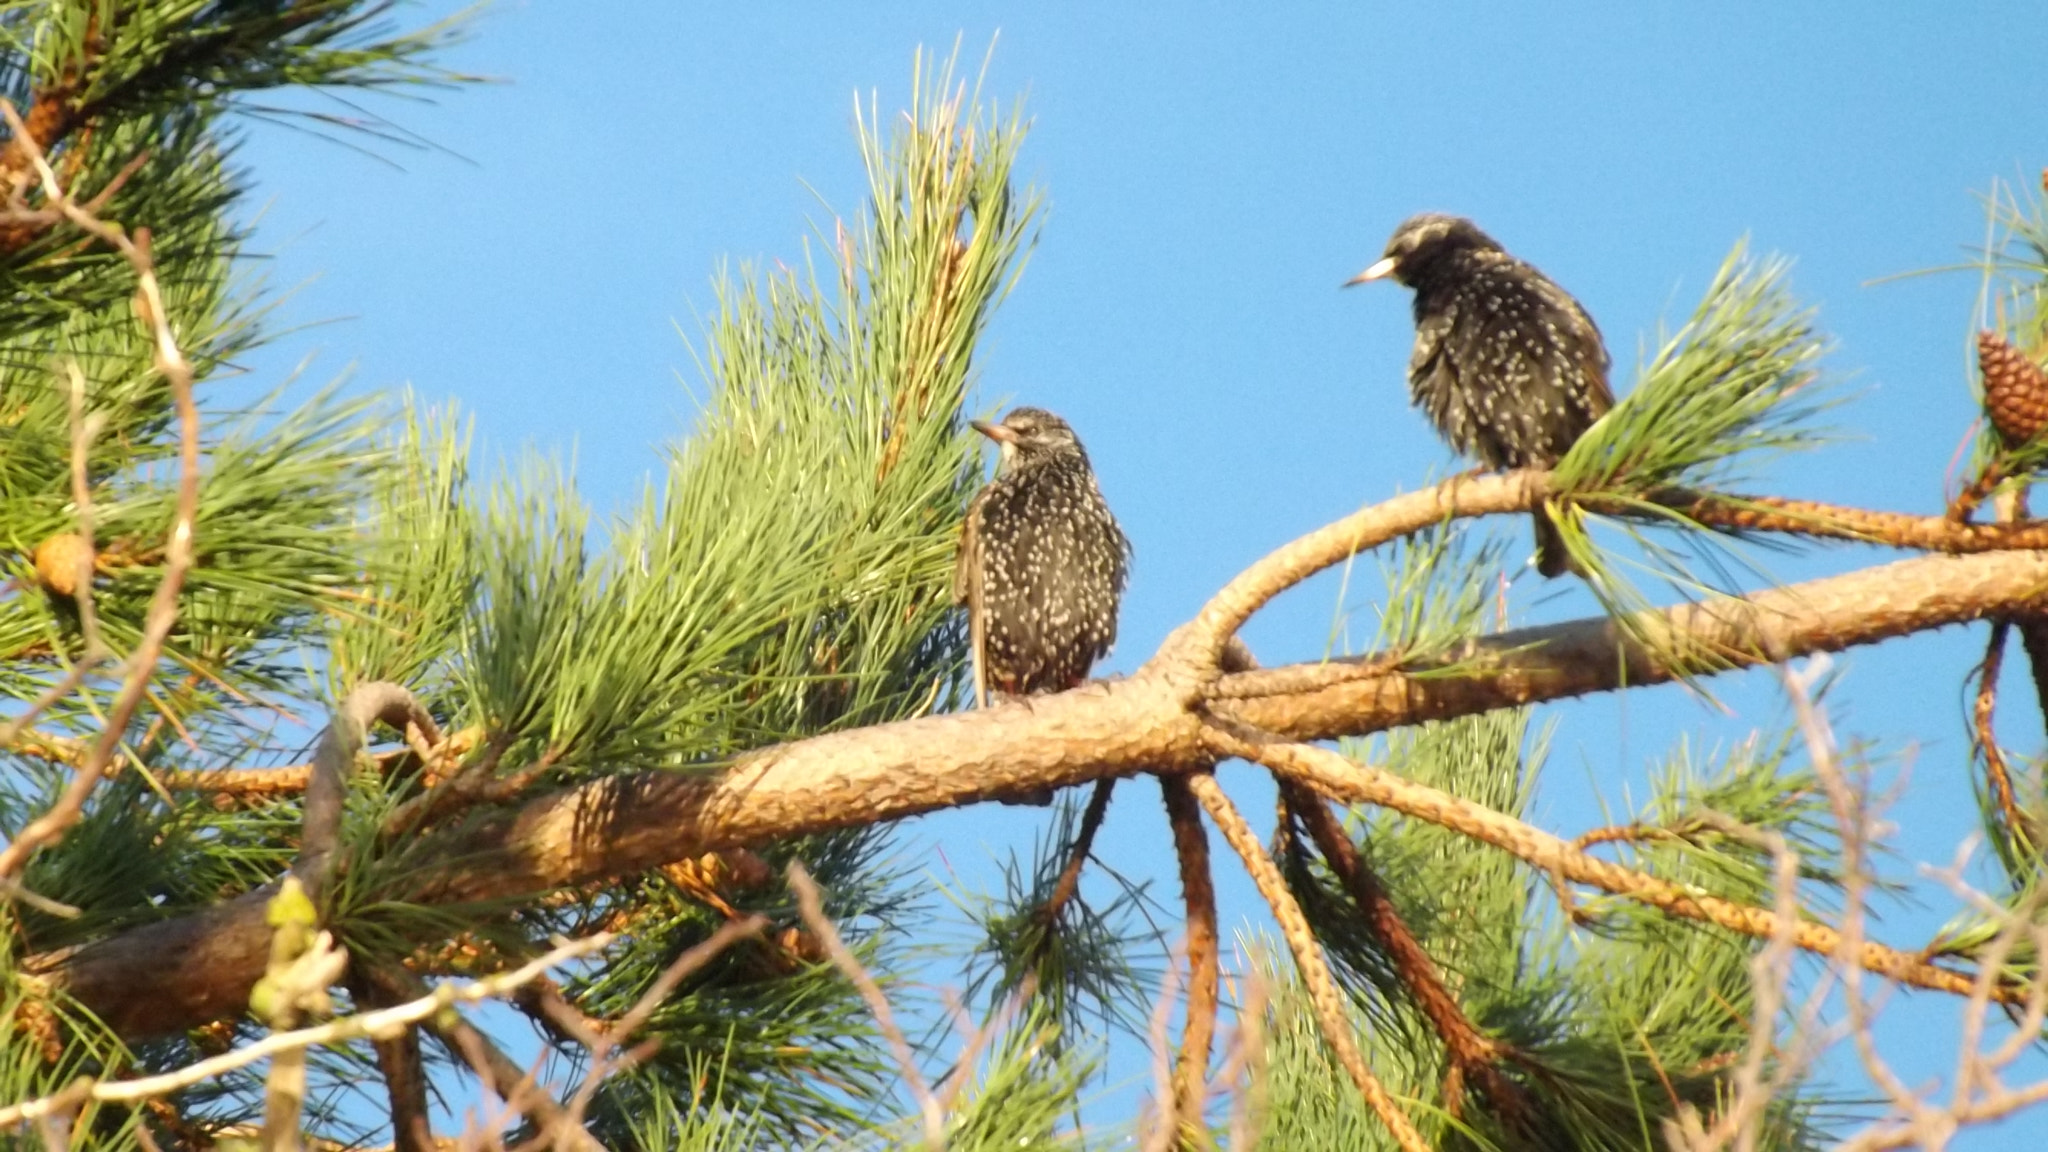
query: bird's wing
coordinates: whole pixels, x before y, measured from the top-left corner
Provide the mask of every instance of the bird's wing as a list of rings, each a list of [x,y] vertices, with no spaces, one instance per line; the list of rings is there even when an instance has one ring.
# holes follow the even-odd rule
[[[976,708],[986,707],[985,638],[982,596],[982,569],[978,531],[981,509],[988,492],[985,488],[973,498],[963,519],[952,590],[954,604],[966,606],[970,628],[970,648]]]
[[[1599,328],[1591,316],[1576,299],[1547,279],[1544,283],[1568,311],[1580,321],[1579,325],[1567,329],[1562,336],[1567,351],[1588,383],[1587,394],[1592,406],[1584,414],[1589,424],[1603,415],[1615,404],[1608,379],[1611,360]]]
[[[1475,440],[1472,423],[1463,403],[1456,365],[1445,347],[1459,321],[1459,310],[1449,307],[1417,318],[1416,335],[1408,371],[1411,399],[1456,451],[1467,456],[1480,455],[1483,449]]]
[[[1417,317],[1415,341],[1411,353],[1408,374],[1410,382],[1419,388],[1422,382],[1444,367],[1443,362],[1444,341],[1455,321],[1452,313],[1447,310]]]

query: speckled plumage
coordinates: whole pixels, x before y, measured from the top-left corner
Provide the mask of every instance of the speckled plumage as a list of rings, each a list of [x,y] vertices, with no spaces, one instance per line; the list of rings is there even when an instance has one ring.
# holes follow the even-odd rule
[[[999,423],[974,425],[1003,448],[995,477],[973,497],[966,514],[956,568],[953,599],[968,608],[979,702],[985,704],[988,691],[1017,696],[1058,692],[1078,685],[1115,641],[1120,600],[1127,578],[1130,546],[1101,495],[1084,449],[1063,419],[1041,409],[1015,408]]]
[[[1389,241],[1382,259],[1351,283],[1390,276],[1413,289],[1417,337],[1408,367],[1411,397],[1455,450],[1493,469],[1552,466],[1614,402],[1607,380],[1609,359],[1597,326],[1576,300],[1537,269],[1513,257],[1467,219],[1424,213],[1401,223]],[[1554,525],[1540,512],[1536,517],[1538,568],[1546,577],[1561,574],[1570,565]]]

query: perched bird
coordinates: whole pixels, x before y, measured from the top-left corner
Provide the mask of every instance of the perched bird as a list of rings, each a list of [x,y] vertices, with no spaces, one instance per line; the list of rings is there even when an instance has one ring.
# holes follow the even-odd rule
[[[1115,640],[1120,599],[1127,580],[1130,545],[1102,497],[1085,451],[1069,425],[1055,414],[1036,408],[1019,406],[997,423],[974,421],[972,427],[1000,445],[1000,458],[994,478],[975,495],[966,512],[956,566],[953,599],[968,608],[977,704],[985,707],[989,691],[1022,697],[1061,691],[1082,684],[1094,662],[1108,652]]]
[[[1468,219],[1429,212],[1409,218],[1394,231],[1380,260],[1346,283],[1345,287],[1390,277],[1413,289],[1417,334],[1408,369],[1411,397],[1455,450],[1493,470],[1552,466],[1614,404],[1607,378],[1609,359],[1597,326],[1579,303],[1540,271],[1512,256]],[[1536,514],[1537,567],[1545,577],[1555,577],[1572,567],[1556,526],[1540,509]]]

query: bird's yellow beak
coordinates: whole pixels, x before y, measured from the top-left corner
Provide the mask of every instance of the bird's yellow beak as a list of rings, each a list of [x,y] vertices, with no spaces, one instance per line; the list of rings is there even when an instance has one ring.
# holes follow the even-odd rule
[[[1017,434],[1007,426],[980,420],[971,420],[970,424],[973,429],[988,438],[1000,444],[1014,443],[1017,439]]]
[[[1396,258],[1386,257],[1373,264],[1357,275],[1344,283],[1341,287],[1349,287],[1385,278],[1395,270]]]

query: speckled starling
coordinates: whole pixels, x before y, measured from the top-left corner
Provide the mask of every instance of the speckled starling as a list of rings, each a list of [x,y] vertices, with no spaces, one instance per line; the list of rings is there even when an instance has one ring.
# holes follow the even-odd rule
[[[1001,447],[996,475],[971,501],[964,522],[954,581],[954,600],[968,608],[978,704],[986,704],[989,691],[1016,697],[1057,692],[1079,685],[1115,640],[1120,599],[1126,583],[1130,545],[1102,497],[1086,453],[1067,422],[1038,408],[1018,407],[997,423],[974,421],[974,427]]]
[[[1468,219],[1434,213],[1414,216],[1397,227],[1380,259],[1346,286],[1390,277],[1413,289],[1417,334],[1409,365],[1410,396],[1454,449],[1492,469],[1552,466],[1613,403],[1607,379],[1609,359],[1596,324],[1576,300],[1538,270],[1512,256]],[[1571,566],[1555,524],[1539,510],[1536,516],[1537,566],[1544,576],[1555,577]]]

